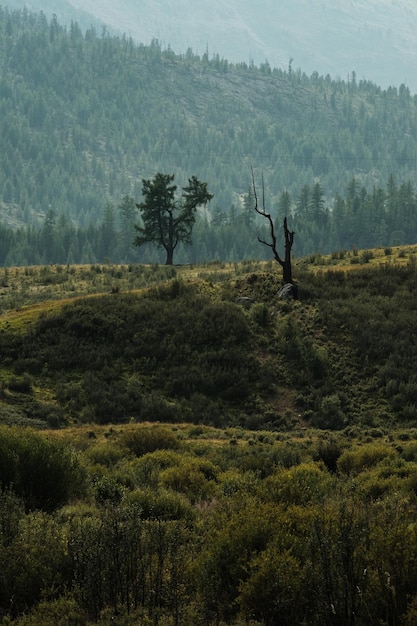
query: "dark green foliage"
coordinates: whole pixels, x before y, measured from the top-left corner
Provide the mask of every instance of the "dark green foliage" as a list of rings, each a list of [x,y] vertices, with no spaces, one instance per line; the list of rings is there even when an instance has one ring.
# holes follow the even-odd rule
[[[183,188],[181,200],[176,195],[177,186],[171,184],[175,176],[158,173],[153,180],[143,180],[142,194],[144,199],[141,203],[136,205],[140,212],[143,225],[134,225],[139,234],[134,241],[135,245],[140,246],[146,243],[150,243],[166,251],[166,265],[172,265],[174,252],[180,243],[190,244],[192,232],[196,217],[197,208],[208,203],[213,197],[207,190],[207,184],[201,182],[194,176],[188,180],[188,186]]]
[[[39,509],[50,512],[63,505],[73,496],[82,492],[84,485],[84,473],[77,459],[71,451],[64,446],[53,442],[49,442],[31,430],[0,428],[0,484],[2,489],[10,489],[23,500],[26,510],[35,510]]]
[[[215,286],[202,282],[188,285],[174,275],[172,280],[138,295],[121,293],[81,299],[66,306],[57,314],[43,315],[24,332],[3,332],[0,336],[2,365],[10,374],[5,377],[2,390],[2,416],[10,405],[12,414],[56,427],[72,417],[85,422],[157,421],[244,425],[254,428],[289,428],[300,417],[316,428],[339,430],[354,422],[377,426],[397,419],[414,425],[417,402],[417,381],[414,373],[417,347],[412,330],[416,323],[415,286],[416,268],[412,260],[407,265],[367,266],[346,273],[329,269],[321,273],[299,273],[300,301],[292,303],[277,301],[277,277],[272,271],[258,272]],[[51,389],[57,401],[39,402],[38,385]],[[257,301],[248,310],[236,303],[237,294]]]
[[[134,504],[140,508],[141,519],[149,519],[165,521],[172,520],[184,520],[191,521],[195,516],[195,511],[187,498],[179,493],[175,493],[170,490],[156,492],[152,489],[146,488],[147,489],[134,491],[127,499],[130,503]]]
[[[381,407],[385,399],[396,417],[412,421],[417,400],[415,389],[414,363],[417,356],[417,348],[412,329],[416,322],[415,287],[416,275],[414,266],[410,264],[403,267],[384,267],[367,271],[351,272],[342,279],[338,287],[330,274],[320,279],[313,279],[311,286],[321,284],[326,293],[326,297],[319,300],[319,304],[322,320],[335,342],[334,348],[339,356],[342,343],[350,353],[351,365],[346,371],[346,376],[359,380],[364,390],[373,385],[374,393],[378,394]]]
[[[99,519],[77,520],[70,529],[71,539],[69,556],[71,560],[77,600],[91,618],[96,621],[106,607],[115,615],[119,613],[148,616],[152,623],[159,624],[159,617],[165,610],[177,616],[178,624],[187,599],[185,585],[187,573],[185,567],[187,560],[185,548],[188,533],[183,523],[166,521],[142,521],[140,506],[103,507]]]
[[[97,479],[94,485],[94,492],[97,503],[104,506],[119,505],[123,498],[123,488],[113,477],[104,476],[98,479]]]
[[[175,450],[178,446],[178,441],[173,432],[169,429],[159,426],[151,426],[151,427],[132,430],[126,429],[123,433],[121,440],[122,444],[127,447],[130,452],[137,456],[141,456],[147,453],[153,452],[160,449],[170,449]]]
[[[81,447],[93,488],[80,499],[52,512],[25,512],[22,500],[9,489],[0,491],[0,615],[3,622],[27,626],[65,624],[175,625],[180,626],[251,625],[372,626],[413,625],[417,593],[416,461],[415,431],[355,430],[357,440],[352,443],[353,428],[339,435],[297,430],[292,433],[249,432],[239,428],[217,430],[203,426],[131,425],[112,428],[72,429],[66,441]],[[160,448],[135,458],[123,445],[143,430],[145,440],[152,430]],[[98,467],[99,447],[114,447],[119,461]],[[49,438],[62,439],[62,433],[36,435],[50,446]],[[170,434],[178,444],[175,450],[162,449]],[[23,439],[29,431],[16,431]],[[368,436],[379,441],[366,442]]]
[[[251,335],[248,321],[242,308],[229,302],[215,302],[175,280],[167,286],[150,291],[142,297],[118,294],[81,300],[65,307],[59,315],[41,317],[29,334],[5,338],[4,358],[15,358],[15,368],[19,373],[47,375],[56,389],[57,398],[70,413],[85,421],[126,421],[130,418],[154,421],[206,420],[212,398],[216,403],[216,416],[221,419],[222,408],[240,403],[254,391],[260,379],[260,367],[251,349]],[[196,400],[199,396],[207,398],[201,415],[195,414]]]
[[[2,572],[0,578],[0,613],[14,617],[21,615],[37,604],[43,598],[53,600],[65,594],[67,590],[67,585],[71,575],[71,568],[65,538],[62,534],[59,522],[51,516],[41,512],[28,514],[20,520],[14,541],[2,551],[1,557],[2,563]]]
[[[322,461],[330,472],[336,472],[337,468],[337,464],[338,460],[342,453],[342,449],[339,443],[334,440],[327,441],[320,441],[317,447],[317,452],[315,456],[315,460]]]
[[[30,614],[19,618],[19,626],[38,626],[40,623],[43,626],[85,626],[85,613],[77,603],[74,598],[64,596],[52,601],[42,600]]]
[[[19,521],[24,517],[24,505],[22,499],[17,496],[11,488],[5,488],[2,486],[0,493],[0,545],[6,547],[10,545],[18,534],[18,527]]]
[[[32,389],[32,382],[29,376],[27,374],[20,378],[14,377],[10,378],[7,385],[9,390],[16,392],[23,393],[30,393]]]

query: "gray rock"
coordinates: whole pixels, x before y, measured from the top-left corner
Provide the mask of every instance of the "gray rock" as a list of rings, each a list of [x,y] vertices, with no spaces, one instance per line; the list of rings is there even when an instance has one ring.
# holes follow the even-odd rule
[[[278,299],[297,299],[298,295],[298,287],[292,283],[287,283],[279,290],[278,295]]]
[[[236,298],[236,303],[239,304],[248,310],[255,302],[254,298],[246,297],[241,296],[241,297]]]

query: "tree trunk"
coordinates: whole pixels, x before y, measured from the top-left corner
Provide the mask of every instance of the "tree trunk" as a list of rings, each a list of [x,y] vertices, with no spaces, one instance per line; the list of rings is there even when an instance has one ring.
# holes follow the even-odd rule
[[[165,265],[173,265],[173,259],[174,249],[170,247],[166,249],[166,260]]]
[[[294,236],[294,232],[289,232],[287,225],[287,219],[285,216],[284,221],[284,226],[283,224],[285,239],[285,259],[281,263],[283,270],[283,280],[284,284],[293,283],[292,275],[291,254],[291,249],[293,244]]]

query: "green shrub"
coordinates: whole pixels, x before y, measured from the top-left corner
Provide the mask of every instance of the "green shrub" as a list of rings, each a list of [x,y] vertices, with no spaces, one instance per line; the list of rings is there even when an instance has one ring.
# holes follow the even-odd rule
[[[95,481],[94,490],[95,497],[97,502],[102,505],[107,505],[111,504],[116,505],[122,501],[125,491],[122,485],[112,476],[102,476]]]
[[[307,504],[321,501],[328,492],[331,484],[331,477],[327,472],[323,471],[323,467],[315,463],[303,463],[287,470],[277,470],[271,477],[266,478],[262,487],[262,491],[268,499],[276,503],[296,504],[302,506]]]
[[[18,626],[85,626],[85,616],[84,612],[78,605],[74,598],[64,596],[54,600],[49,601],[45,600],[41,601],[30,613],[25,615],[18,620]]]
[[[0,545],[6,547],[10,545],[18,534],[18,527],[19,521],[24,517],[24,502],[9,488],[2,490],[0,488]]]
[[[394,457],[396,453],[392,448],[382,444],[370,443],[354,449],[345,450],[339,458],[337,464],[340,471],[348,475],[352,474],[355,475],[376,465],[385,459]]]
[[[400,456],[407,461],[415,463],[417,463],[417,443],[413,442],[415,443],[411,443],[403,445],[402,444],[402,448],[400,452]]]
[[[134,484],[141,487],[149,487],[158,488],[160,481],[160,474],[162,470],[180,464],[181,460],[181,455],[177,452],[169,450],[157,450],[154,452],[145,454],[141,457],[137,458],[130,462],[127,470],[131,476]]]
[[[141,426],[125,428],[120,439],[121,444],[127,448],[132,453],[138,457],[157,450],[163,449],[176,450],[179,446],[178,440],[176,436],[170,429],[157,425],[153,426]]]
[[[374,254],[373,252],[369,250],[366,250],[362,252],[361,258],[361,262],[363,263],[367,263],[372,259],[374,258]]]
[[[240,607],[243,614],[249,620],[254,617],[260,620],[257,624],[278,624],[287,625],[299,623],[300,605],[302,601],[303,570],[300,562],[291,553],[291,549],[283,550],[281,546],[275,547],[269,544],[266,549],[253,557],[248,566],[249,574],[247,578],[240,583],[238,601]],[[249,624],[254,622],[245,621]]]
[[[249,317],[261,327],[265,327],[269,325],[271,321],[271,316],[270,311],[267,305],[263,303],[256,303],[250,308],[249,313]]]
[[[218,468],[208,461],[190,459],[184,459],[178,466],[168,468],[162,472],[160,477],[162,484],[177,492],[183,493],[189,498],[192,503],[210,499],[214,495]]]
[[[1,427],[0,432],[0,484],[3,488],[10,488],[24,500],[26,510],[34,510],[39,509],[50,512],[66,503],[70,498],[84,490],[86,483],[86,475],[76,455],[65,444],[49,441],[44,437],[28,429]]]
[[[314,461],[322,461],[330,472],[336,472],[338,460],[343,452],[341,445],[335,440],[331,440],[329,441],[320,441],[317,446],[317,450],[314,456]]]
[[[13,616],[26,612],[41,600],[47,598],[54,600],[64,593],[71,579],[71,566],[69,561],[66,537],[58,521],[48,514],[39,511],[26,515],[20,519],[17,533],[12,545],[2,553],[2,575],[0,579],[0,605],[8,608]]]
[[[8,387],[10,391],[21,393],[31,393],[32,389],[32,381],[29,375],[25,374],[21,377],[12,377],[8,382]]]
[[[311,426],[318,428],[332,430],[340,430],[346,426],[347,419],[342,409],[342,403],[338,393],[323,397],[320,404],[320,409],[314,413],[310,421]]]
[[[145,489],[141,490],[137,489],[129,494],[126,498],[126,503],[139,506],[141,510],[141,517],[148,519],[173,520],[187,519],[190,520],[194,518],[194,512],[192,507],[187,499],[182,494],[164,490]]]
[[[125,452],[123,448],[112,442],[107,441],[94,444],[87,449],[85,453],[87,458],[93,463],[103,465],[110,468],[117,464],[124,456]]]

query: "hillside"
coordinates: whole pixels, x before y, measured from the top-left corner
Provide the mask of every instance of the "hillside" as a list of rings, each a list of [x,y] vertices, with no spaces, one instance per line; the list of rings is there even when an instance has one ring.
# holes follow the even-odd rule
[[[98,35],[92,28],[84,35],[75,23],[67,31],[54,19],[49,23],[44,15],[0,11],[1,55],[4,71],[0,85],[0,130],[4,146],[0,158],[0,216],[7,227],[46,227],[39,253],[30,258],[35,233],[32,229],[14,239],[12,253],[3,252],[6,265],[52,262],[102,262],[107,258],[127,260],[120,248],[115,257],[109,243],[116,228],[114,210],[125,196],[141,197],[141,180],[160,171],[174,173],[180,185],[193,174],[206,182],[214,198],[206,222],[200,225],[200,247],[180,262],[253,258],[256,241],[253,232],[231,234],[237,212],[245,222],[251,222],[241,214],[251,184],[250,167],[254,166],[257,183],[264,176],[266,205],[278,213],[283,209],[301,218],[298,255],[356,247],[413,243],[415,191],[412,185],[416,155],[417,123],[416,101],[405,87],[384,91],[372,83],[350,79],[349,83],[315,75],[309,78],[300,71],[273,70],[268,64],[257,67],[189,53],[179,56],[157,44],[137,46],[129,39]],[[48,250],[45,243],[54,227],[62,238],[55,250]],[[313,209],[313,186],[320,183],[318,205]],[[221,232],[207,234],[210,225],[222,225]],[[159,263],[159,258],[149,255],[138,260]],[[126,223],[122,251],[128,246]],[[339,199],[347,192],[346,207]],[[102,231],[96,227],[103,218]],[[0,235],[7,242],[9,235]]]
[[[56,2],[49,0],[31,0],[31,10],[43,10],[50,18],[54,12],[60,21],[69,25],[72,18],[86,28],[93,24],[104,24],[115,34],[125,33],[139,43],[151,44],[152,39],[158,38],[165,48],[169,45],[176,53],[185,53],[188,48],[201,55],[208,49],[210,54],[218,54],[231,62],[254,62],[258,65],[268,60],[272,66],[286,69],[291,58],[295,68],[300,68],[308,74],[317,73],[344,79],[355,70],[358,78],[374,82],[384,88],[405,83],[415,94],[417,90],[414,61],[417,55],[417,40],[414,25],[417,21],[417,8],[414,2],[407,0],[398,2],[384,1],[341,0],[316,3],[305,0],[283,0],[276,4],[263,0],[253,3],[233,0],[201,1],[197,4],[188,0],[152,2],[116,1],[71,0]],[[21,0],[9,0],[8,7],[21,8],[26,4]]]
[[[351,269],[346,273],[338,260],[317,259],[317,270],[324,263],[325,272],[306,270],[301,262],[296,266],[301,298],[294,302],[277,301],[278,271],[270,264],[199,268],[193,271],[168,269],[94,266],[87,268],[58,267],[8,271],[2,294],[4,311],[1,317],[1,363],[2,379],[1,414],[5,421],[61,425],[73,422],[180,421],[211,425],[288,429],[300,424],[336,429],[357,425],[414,424],[416,398],[413,368],[417,347],[409,330],[415,325],[415,250],[400,250],[371,263],[366,255],[350,256]],[[69,299],[65,294],[76,294],[77,289],[97,292],[95,297]],[[242,296],[254,303],[247,308],[237,302]]]
[[[415,370],[417,343],[412,331],[416,324],[416,246],[299,260],[293,268],[299,285],[299,301],[277,300],[278,269],[270,263],[214,264],[199,267],[117,266],[108,265],[5,268],[1,277],[0,356],[0,619],[11,626],[99,625],[134,626],[141,624],[194,626],[347,625],[414,626],[417,602],[417,390]]]
[[[214,3],[206,1],[197,5],[187,0],[175,3],[165,2],[157,4],[147,1],[139,7],[133,2],[128,3],[100,2],[71,0],[71,4],[79,9],[83,8],[110,25],[142,42],[149,43],[155,37],[178,52],[185,52],[189,47],[201,55],[207,49],[233,62],[248,62],[252,59],[259,65],[267,60],[273,66],[286,69],[291,58],[295,68],[300,68],[308,74],[317,73],[344,79],[354,70],[360,79],[369,80],[385,88],[405,83],[413,93],[417,92],[414,60],[417,54],[417,41],[414,25],[417,21],[417,6],[408,0],[394,3],[389,0],[367,2],[361,1],[349,2],[343,0],[314,3],[304,0],[287,0],[275,4],[264,0],[256,3],[219,0]]]

